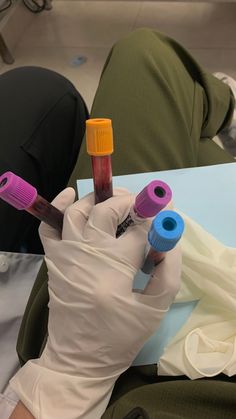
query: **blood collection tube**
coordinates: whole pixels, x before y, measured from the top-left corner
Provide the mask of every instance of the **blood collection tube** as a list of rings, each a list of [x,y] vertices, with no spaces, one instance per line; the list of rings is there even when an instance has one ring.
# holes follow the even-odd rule
[[[167,210],[165,211],[161,211],[154,219],[148,234],[149,250],[144,263],[141,269],[145,274],[150,274],[152,270],[165,256],[165,252],[167,252],[174,248],[181,237],[183,233],[184,229],[184,222],[182,218],[179,214],[174,211]]]
[[[113,196],[112,177],[112,172],[111,155],[113,152],[113,133],[111,119],[99,118],[97,119],[90,119],[86,121],[86,138],[87,152],[91,157],[93,177],[95,200],[95,204],[102,202]]]
[[[14,207],[19,210],[25,210],[40,220],[45,222],[59,231],[63,230],[62,229],[63,223],[63,218],[64,214],[52,205],[46,200],[38,194],[36,188],[24,180],[20,177],[9,171],[0,176],[0,197],[5,201]]]
[[[135,223],[140,223],[146,218],[155,216],[158,212],[162,210],[171,200],[172,196],[172,192],[169,186],[164,182],[160,180],[152,180],[136,197],[135,202],[125,220],[118,226],[116,234],[117,238],[121,236],[126,230],[129,226]]]

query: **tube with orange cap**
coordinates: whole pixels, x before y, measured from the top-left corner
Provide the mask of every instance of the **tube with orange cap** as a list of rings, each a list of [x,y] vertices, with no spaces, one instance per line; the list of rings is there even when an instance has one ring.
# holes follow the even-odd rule
[[[86,139],[87,153],[91,156],[93,177],[95,200],[95,204],[102,202],[113,196],[112,177],[112,172],[111,155],[113,152],[113,133],[111,119],[99,118],[97,119],[90,119],[86,121]]]

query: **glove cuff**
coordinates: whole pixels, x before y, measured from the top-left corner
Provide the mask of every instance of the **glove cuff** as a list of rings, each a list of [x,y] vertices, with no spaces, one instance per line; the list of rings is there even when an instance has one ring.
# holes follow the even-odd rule
[[[115,383],[115,379],[107,378],[89,378],[70,375],[48,369],[39,365],[39,360],[28,361],[17,373],[10,381],[10,386],[16,393],[22,402],[36,419],[50,419],[55,416],[58,419],[73,419],[77,417],[81,419],[89,419],[100,418],[104,412],[108,403]]]

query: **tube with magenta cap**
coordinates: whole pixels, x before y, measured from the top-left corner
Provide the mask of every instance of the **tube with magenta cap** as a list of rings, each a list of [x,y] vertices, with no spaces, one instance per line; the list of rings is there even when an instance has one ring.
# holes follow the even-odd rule
[[[104,118],[98,118],[96,119],[90,119],[86,121],[86,137],[87,153],[91,156],[93,177],[95,200],[95,204],[102,202],[113,196],[112,177],[112,172],[111,155],[113,152],[113,133],[111,120]]]
[[[25,210],[40,220],[43,221],[59,231],[60,233],[62,230],[63,222],[63,218],[64,214],[52,205],[46,200],[38,194],[36,188],[26,181],[20,177],[9,171],[0,176],[0,198],[14,207],[19,210]]]
[[[165,252],[167,252],[174,248],[180,239],[183,233],[184,229],[184,223],[183,219],[177,212],[169,210],[165,210],[160,212],[154,219],[148,234],[148,240],[150,247],[144,263],[141,269],[145,274],[150,274],[154,267],[165,258]]]
[[[136,197],[135,202],[125,220],[118,226],[116,234],[117,238],[121,236],[131,224],[142,222],[146,218],[155,216],[159,212],[171,201],[172,197],[172,192],[169,186],[164,182],[160,180],[152,180]]]

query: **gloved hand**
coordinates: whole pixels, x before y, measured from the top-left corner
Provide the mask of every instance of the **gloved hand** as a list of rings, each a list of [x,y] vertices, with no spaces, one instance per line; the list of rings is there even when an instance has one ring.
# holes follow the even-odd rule
[[[154,333],[177,293],[180,283],[181,257],[178,249],[168,253],[164,261],[156,267],[146,294],[132,292],[133,278],[143,263],[148,230],[150,226],[150,220],[128,228],[120,238],[116,239],[116,227],[125,219],[134,200],[134,196],[127,192],[94,206],[93,193],[71,205],[74,199],[74,191],[69,187],[57,197],[53,204],[62,210],[66,208],[61,239],[56,230],[43,223],[40,227],[40,234],[45,252],[49,278],[49,308],[48,339],[43,353],[39,359],[29,361],[16,375],[11,381],[11,385],[25,405],[36,418],[49,419],[97,419],[101,417],[108,403],[115,382],[121,373],[127,369],[147,339]]]

